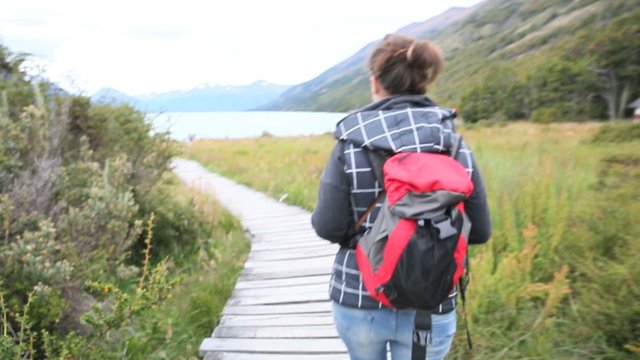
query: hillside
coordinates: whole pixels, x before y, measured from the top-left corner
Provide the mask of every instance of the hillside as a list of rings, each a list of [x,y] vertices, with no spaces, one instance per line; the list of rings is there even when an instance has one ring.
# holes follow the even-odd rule
[[[273,84],[262,81],[258,81],[245,86],[211,86],[205,85],[186,91],[174,91],[163,93],[146,94],[138,96],[132,96],[115,89],[103,88],[92,96],[92,101],[114,103],[129,103],[139,110],[147,112],[196,112],[219,111],[238,111],[249,110],[273,100],[290,86]]]
[[[640,95],[638,84],[639,49],[635,40],[639,37],[637,0],[596,1],[592,0],[486,0],[471,9],[452,9],[437,17],[399,29],[398,32],[434,41],[442,49],[445,59],[445,70],[429,90],[429,94],[439,103],[461,108],[463,116],[473,121],[485,119],[530,119],[542,121],[552,121],[567,118],[575,120],[591,118],[618,118],[624,116],[626,103]],[[370,100],[365,62],[373,41],[348,59],[308,82],[293,87],[264,107],[268,109],[293,110],[346,111],[362,106]]]
[[[368,89],[368,78],[366,66],[366,61],[375,44],[379,40],[375,40],[365,46],[353,55],[342,62],[324,72],[317,77],[307,82],[292,87],[283,93],[276,99],[259,108],[263,110],[293,110],[316,111],[347,111],[357,107],[367,102],[370,96]],[[470,8],[452,8],[442,14],[422,22],[414,23],[401,28],[397,32],[412,36],[421,37],[432,34],[468,16],[478,6]]]

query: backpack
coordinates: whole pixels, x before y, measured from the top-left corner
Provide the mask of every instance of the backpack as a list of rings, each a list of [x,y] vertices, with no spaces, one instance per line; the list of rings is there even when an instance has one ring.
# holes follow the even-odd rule
[[[401,152],[387,156],[370,150],[366,150],[379,183],[383,185],[383,190],[360,218],[356,226],[357,231],[368,214],[378,203],[382,205],[370,230],[359,239],[356,245],[356,260],[365,286],[371,296],[386,306],[397,309],[417,309],[413,342],[412,358],[425,358],[428,334],[431,329],[431,317],[430,310],[434,309],[459,287],[464,301],[464,289],[463,276],[467,252],[467,239],[471,224],[464,212],[464,201],[473,193],[473,183],[466,169],[455,159],[461,140],[458,135],[451,153]]]

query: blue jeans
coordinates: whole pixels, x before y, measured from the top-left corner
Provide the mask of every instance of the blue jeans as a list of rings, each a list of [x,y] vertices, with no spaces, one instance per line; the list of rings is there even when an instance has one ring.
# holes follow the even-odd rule
[[[347,307],[333,301],[333,316],[337,331],[347,347],[351,360],[387,360],[387,344],[389,344],[392,360],[411,360],[412,337],[414,325],[415,311],[394,310],[387,308],[370,310]],[[449,313],[440,315],[436,314],[432,315],[432,329],[427,348],[426,360],[441,360],[448,354],[456,331],[456,312],[452,311]]]

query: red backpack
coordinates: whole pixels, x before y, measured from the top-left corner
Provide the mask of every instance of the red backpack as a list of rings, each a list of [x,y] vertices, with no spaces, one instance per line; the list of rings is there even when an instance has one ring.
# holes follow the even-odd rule
[[[357,223],[356,230],[360,227],[368,214],[379,201],[382,205],[370,230],[358,240],[356,247],[356,259],[365,286],[371,296],[388,307],[399,309],[417,309],[413,349],[414,358],[425,358],[426,346],[428,333],[431,329],[431,318],[429,310],[434,309],[448,298],[460,283],[465,267],[467,252],[467,238],[471,225],[465,214],[463,201],[470,196],[474,188],[469,173],[455,158],[460,141],[459,137],[452,153],[432,153],[400,152],[387,158],[367,150],[379,183],[383,184],[384,190],[368,208]]]

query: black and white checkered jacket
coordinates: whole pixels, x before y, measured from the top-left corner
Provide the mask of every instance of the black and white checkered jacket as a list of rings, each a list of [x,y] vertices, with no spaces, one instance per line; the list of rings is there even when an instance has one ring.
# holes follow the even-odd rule
[[[380,308],[382,304],[372,299],[364,287],[356,262],[353,245],[362,234],[370,228],[378,212],[377,208],[370,213],[359,234],[355,234],[354,225],[382,189],[374,174],[368,157],[362,148],[400,152],[446,152],[452,147],[454,130],[453,111],[435,106],[429,99],[421,95],[388,97],[350,114],[339,122],[334,134],[337,141],[321,179],[317,205],[312,215],[312,225],[320,237],[341,245],[335,259],[330,286],[330,298],[342,305],[367,309]],[[473,224],[468,243],[486,243],[492,231],[484,186],[469,147],[464,141],[456,159],[464,166],[471,175],[475,187],[472,195],[465,203],[465,211]],[[432,312],[445,313],[455,309],[456,294],[452,292],[451,297]]]

